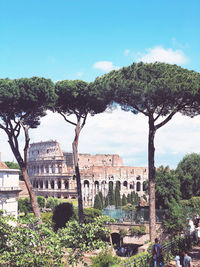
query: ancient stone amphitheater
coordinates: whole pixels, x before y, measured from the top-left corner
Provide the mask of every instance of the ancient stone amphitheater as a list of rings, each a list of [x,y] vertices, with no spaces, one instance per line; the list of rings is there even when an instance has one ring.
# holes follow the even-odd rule
[[[130,193],[133,191],[137,192],[139,196],[143,196],[145,194],[144,187],[144,183],[148,177],[148,167],[132,167],[124,166],[122,158],[118,155],[114,154],[99,154],[95,155],[85,154],[79,154],[79,166],[81,175],[82,193],[84,206],[93,206],[95,195],[101,191],[104,197],[108,194],[109,183],[112,183],[114,188],[119,182],[121,195]],[[62,151],[59,142],[50,140],[52,141],[48,141],[30,144],[29,155],[28,171],[30,179],[35,191],[36,195],[41,195],[48,198],[49,196],[61,198],[77,198],[76,182],[73,161],[73,157],[72,153]]]

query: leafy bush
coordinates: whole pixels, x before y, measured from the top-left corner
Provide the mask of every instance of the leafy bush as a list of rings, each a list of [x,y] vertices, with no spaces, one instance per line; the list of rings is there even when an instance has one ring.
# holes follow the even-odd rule
[[[54,230],[56,230],[56,232],[59,228],[66,227],[66,224],[73,215],[74,214],[73,205],[70,203],[62,203],[60,204],[54,208],[53,214],[52,221],[54,224]]]
[[[42,222],[48,224],[52,225],[52,216],[53,216],[52,212],[44,212],[46,213],[41,213]]]
[[[55,207],[61,203],[60,199],[55,198],[51,197],[50,197],[47,199],[46,208],[49,208],[53,211]]]
[[[109,251],[103,251],[101,252],[95,257],[90,258],[92,259],[92,266],[95,267],[108,267],[114,265],[112,264],[116,264],[120,262],[120,260],[117,256],[113,256],[111,252]]]
[[[18,221],[18,224],[10,218],[4,217],[0,215],[0,233],[1,231],[0,240],[0,266],[40,267],[57,266],[64,266],[62,260],[64,253],[60,241],[59,236],[55,233],[48,227],[43,224],[38,224],[37,219],[31,216],[24,217]]]
[[[37,201],[37,202],[40,208],[44,208],[45,207],[45,203],[46,201],[44,197],[42,196],[38,196],[36,197]]]
[[[93,222],[96,217],[102,216],[102,211],[101,211],[97,209],[91,208],[84,208],[83,213],[84,211],[84,223],[88,223]],[[77,220],[78,220],[78,209],[76,208],[75,207],[74,212],[75,214],[73,218]]]
[[[18,210],[21,212],[25,213],[25,215],[29,213],[30,212],[32,212],[32,207],[30,202],[30,198],[26,197],[28,198],[19,198],[18,203]]]
[[[122,238],[127,235],[127,230],[125,229],[120,229],[119,235],[120,233],[120,238]]]
[[[95,218],[93,222],[86,224],[80,224],[76,221],[69,221],[66,226],[67,227],[59,229],[57,233],[59,234],[62,244],[62,246],[66,248],[70,248],[69,250],[68,261],[71,265],[75,264],[81,260],[83,260],[83,256],[85,252],[88,252],[97,249],[101,248],[105,248],[108,246],[108,242],[102,241],[109,237],[110,233],[110,229],[105,228],[105,222],[113,221],[113,219],[106,216],[101,216],[96,218]]]
[[[130,228],[131,235],[133,236],[137,236],[146,234],[146,228],[147,227],[143,226],[138,227],[134,226]]]

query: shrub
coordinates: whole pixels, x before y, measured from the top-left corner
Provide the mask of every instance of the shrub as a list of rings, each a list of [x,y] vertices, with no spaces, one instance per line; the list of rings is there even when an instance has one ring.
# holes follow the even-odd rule
[[[120,233],[120,238],[122,238],[127,235],[127,230],[125,229],[121,229],[119,233]]]
[[[120,262],[120,260],[117,256],[113,256],[111,252],[109,251],[103,251],[101,252],[95,257],[90,258],[92,259],[92,266],[95,267],[107,267],[111,266]]]
[[[42,196],[38,196],[36,197],[37,201],[37,202],[40,208],[44,208],[45,206],[45,198]]]
[[[18,203],[18,210],[21,212],[25,213],[25,215],[30,212],[32,212],[32,208],[31,205],[30,200],[27,196],[27,198],[19,198]]]
[[[52,216],[53,216],[52,212],[44,212],[46,213],[41,213],[42,222],[45,223],[53,225],[52,224]]]
[[[98,210],[99,209],[89,208],[84,208],[83,213],[84,211],[84,223],[89,223],[94,221],[94,219],[100,216],[102,216],[102,211]],[[73,218],[76,220],[78,220],[78,210],[76,207],[74,210],[74,214]]]
[[[12,226],[13,222],[11,218],[5,218],[4,216],[0,216],[0,233],[1,231],[0,240],[0,266],[39,267],[57,266],[58,267],[64,266],[62,260],[64,253],[64,251],[61,245],[59,237],[52,229],[48,227],[43,224],[38,224],[38,220],[32,216],[23,217],[18,221],[19,223]]]
[[[51,197],[50,197],[47,199],[46,208],[49,208],[53,211],[55,207],[61,203],[60,199],[55,198]]]
[[[138,227],[134,226],[130,228],[131,235],[134,236],[142,235],[146,234],[146,228],[147,227],[143,226]]]
[[[74,214],[73,205],[70,203],[62,203],[55,207],[53,214],[52,221],[54,224],[54,230],[57,231],[58,229],[66,226],[66,224],[73,215]]]

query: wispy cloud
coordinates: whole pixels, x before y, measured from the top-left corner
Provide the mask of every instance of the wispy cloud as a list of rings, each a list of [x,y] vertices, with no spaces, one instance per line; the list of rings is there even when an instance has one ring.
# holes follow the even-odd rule
[[[99,61],[93,64],[93,68],[101,70],[107,72],[114,70],[116,70],[120,68],[119,66],[114,66],[112,62],[110,61]]]
[[[142,61],[146,63],[157,62],[155,61],[162,62],[163,62],[171,64],[179,64],[177,65],[185,64],[188,62],[188,58],[187,58],[182,50],[174,50],[170,48],[166,49],[161,46],[155,46],[157,47],[146,49],[146,54],[140,54],[139,58],[138,56],[138,61]]]
[[[129,55],[131,51],[129,50],[131,49],[125,49],[124,51],[124,55],[127,56]]]

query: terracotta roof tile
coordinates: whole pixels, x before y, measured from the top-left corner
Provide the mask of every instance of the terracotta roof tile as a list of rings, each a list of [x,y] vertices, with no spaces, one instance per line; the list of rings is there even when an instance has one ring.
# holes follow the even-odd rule
[[[9,169],[5,163],[0,161],[0,169]]]

